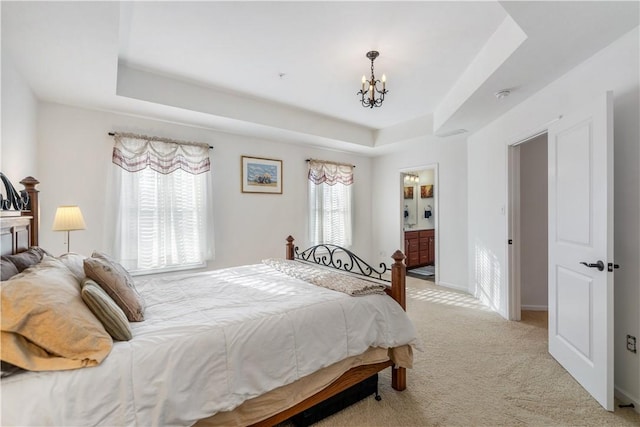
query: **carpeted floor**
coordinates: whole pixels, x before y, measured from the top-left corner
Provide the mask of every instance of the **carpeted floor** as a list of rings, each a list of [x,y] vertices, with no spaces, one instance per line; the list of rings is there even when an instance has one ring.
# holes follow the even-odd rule
[[[389,369],[381,373],[379,384],[382,401],[378,402],[370,397],[316,424],[323,426],[640,426],[640,415],[629,408],[618,409],[613,413],[607,412],[548,354],[546,317],[539,314],[525,315],[522,322],[509,322],[489,310],[468,295],[439,287],[423,280],[407,278],[408,312],[415,324],[422,342],[423,351],[414,353],[414,369],[408,371],[408,390],[396,393],[390,386]]]

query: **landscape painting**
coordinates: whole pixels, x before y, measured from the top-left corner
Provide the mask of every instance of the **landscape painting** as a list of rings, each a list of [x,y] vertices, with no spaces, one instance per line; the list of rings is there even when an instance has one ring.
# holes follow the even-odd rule
[[[282,194],[282,161],[280,160],[242,156],[242,177],[242,193],[263,193]]]

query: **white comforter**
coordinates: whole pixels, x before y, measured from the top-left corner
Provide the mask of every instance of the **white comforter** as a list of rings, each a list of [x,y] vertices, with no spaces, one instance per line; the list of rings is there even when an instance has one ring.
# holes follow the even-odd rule
[[[100,366],[71,371],[22,373],[5,379],[1,383],[2,425],[72,425],[149,426],[190,425],[217,412],[232,410],[246,400],[293,381],[347,357],[362,353],[371,346],[390,347],[416,343],[415,329],[399,305],[391,298],[381,295],[354,297],[315,286],[291,277],[260,264],[201,273],[139,279],[137,285],[147,304],[144,323],[132,323],[134,337],[130,342],[115,342],[112,352]]]

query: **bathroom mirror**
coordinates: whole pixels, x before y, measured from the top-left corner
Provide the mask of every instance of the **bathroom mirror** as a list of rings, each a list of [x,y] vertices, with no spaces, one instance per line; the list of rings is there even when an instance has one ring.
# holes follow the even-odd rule
[[[403,223],[403,227],[404,231],[413,230],[435,229],[434,212],[434,173],[433,169],[427,169],[414,172],[408,172],[402,173],[403,193],[402,207]]]
[[[417,214],[418,210],[419,184],[419,179],[417,175],[411,174],[404,174],[403,181],[404,185],[403,198],[403,222],[405,230],[409,230],[415,227],[418,222],[418,218]]]

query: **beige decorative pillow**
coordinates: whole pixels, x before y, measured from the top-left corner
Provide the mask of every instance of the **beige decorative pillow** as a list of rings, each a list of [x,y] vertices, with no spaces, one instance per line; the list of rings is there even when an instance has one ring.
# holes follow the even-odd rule
[[[84,267],[85,275],[100,285],[124,312],[130,322],[144,321],[144,314],[145,304],[143,299],[136,289],[131,275],[118,263],[105,254],[95,251],[90,258],[84,259]]]
[[[82,289],[81,293],[82,299],[92,312],[98,318],[112,338],[119,341],[129,341],[132,337],[132,332],[127,318],[125,314],[122,310],[97,283],[90,279],[86,278],[82,281]]]
[[[112,339],[98,320],[81,299],[80,286],[68,268],[57,259],[46,256],[40,263],[7,281],[1,282],[1,347],[0,358],[4,361],[25,369],[37,371],[73,369],[98,365],[109,353],[113,344]]]

